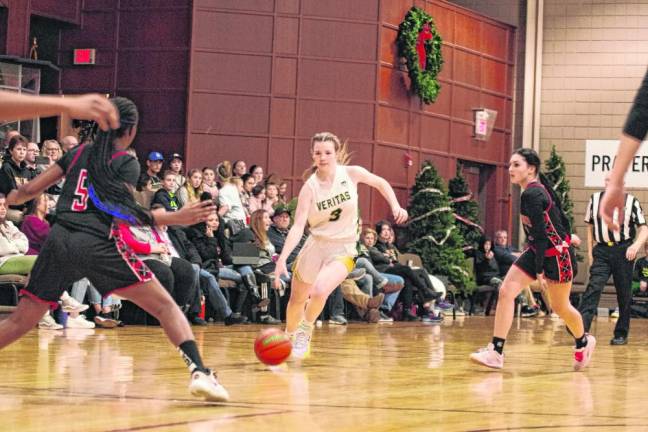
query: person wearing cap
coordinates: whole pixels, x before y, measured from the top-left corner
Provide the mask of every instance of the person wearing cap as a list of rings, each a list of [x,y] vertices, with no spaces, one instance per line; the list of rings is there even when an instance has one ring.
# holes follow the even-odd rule
[[[164,159],[162,153],[155,151],[149,152],[146,162],[147,170],[141,174],[139,180],[137,188],[138,191],[148,190],[151,191],[156,191],[162,187],[162,182],[159,176],[160,171],[161,171]]]
[[[184,185],[187,179],[183,174],[183,157],[177,153],[173,153],[169,160],[169,169],[175,173],[175,180],[173,190],[174,194],[182,186]]]
[[[275,248],[276,253],[280,254],[282,250],[289,232],[291,222],[290,211],[287,206],[279,205],[274,210],[272,218],[273,223],[268,230],[268,238]],[[307,234],[303,234],[301,239],[298,244],[288,257],[286,261],[288,268],[291,268],[293,263],[300,251],[307,237]]]

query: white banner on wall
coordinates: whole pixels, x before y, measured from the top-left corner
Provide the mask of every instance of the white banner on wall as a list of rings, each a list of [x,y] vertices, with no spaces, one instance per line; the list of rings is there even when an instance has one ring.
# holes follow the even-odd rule
[[[612,169],[619,144],[619,140],[586,140],[585,167],[585,187],[600,188],[604,188],[604,180],[607,173]],[[630,166],[627,172],[625,183],[626,187],[632,189],[648,189],[648,147],[644,141],[641,147]]]

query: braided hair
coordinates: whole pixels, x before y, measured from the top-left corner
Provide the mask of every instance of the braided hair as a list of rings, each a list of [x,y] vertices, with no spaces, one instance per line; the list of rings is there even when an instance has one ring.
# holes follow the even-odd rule
[[[540,171],[541,161],[536,151],[530,148],[521,148],[513,152],[525,160],[527,164],[536,168],[536,172],[542,185],[543,185],[549,194],[555,206],[559,209],[563,225],[568,232],[571,232],[571,227],[568,219],[562,207],[561,201],[554,189],[554,184]]]
[[[136,105],[129,99],[122,97],[116,97],[111,100],[119,112],[120,124],[119,129],[106,131],[98,130],[93,148],[89,155],[88,168],[89,196],[97,208],[104,212],[134,224],[153,225],[153,219],[151,213],[136,202],[131,189],[127,186],[126,179],[115,170],[111,161],[114,150],[114,141],[118,138],[122,137],[131,132],[133,128],[138,125],[139,115]]]

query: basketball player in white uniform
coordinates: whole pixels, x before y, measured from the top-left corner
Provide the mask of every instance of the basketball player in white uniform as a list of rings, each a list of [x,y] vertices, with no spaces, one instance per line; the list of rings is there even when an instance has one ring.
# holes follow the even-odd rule
[[[344,280],[353,268],[359,229],[358,222],[358,204],[357,183],[364,183],[377,189],[389,203],[395,222],[399,224],[407,220],[407,211],[400,206],[393,190],[387,181],[358,166],[346,166],[347,158],[346,145],[341,144],[336,136],[328,132],[315,134],[310,142],[313,165],[309,171],[310,175],[300,191],[293,224],[276,265],[276,284],[282,274],[287,276],[286,260],[301,238],[307,221],[310,229],[310,234],[293,265],[293,278],[291,286],[291,294],[286,313],[286,330],[293,342],[292,356],[296,359],[304,359],[309,353],[314,322],[320,314],[330,293]]]

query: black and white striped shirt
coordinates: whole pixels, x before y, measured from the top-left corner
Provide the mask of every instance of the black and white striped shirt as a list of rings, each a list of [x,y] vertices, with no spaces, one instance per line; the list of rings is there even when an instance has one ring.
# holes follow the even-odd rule
[[[646,221],[639,201],[632,194],[626,194],[624,220],[623,220],[619,231],[611,231],[603,220],[599,217],[599,206],[604,192],[598,192],[591,195],[584,220],[587,223],[593,225],[593,232],[594,238],[597,243],[603,243],[607,244],[611,242],[618,243],[629,240],[634,240],[637,226],[645,225]]]

